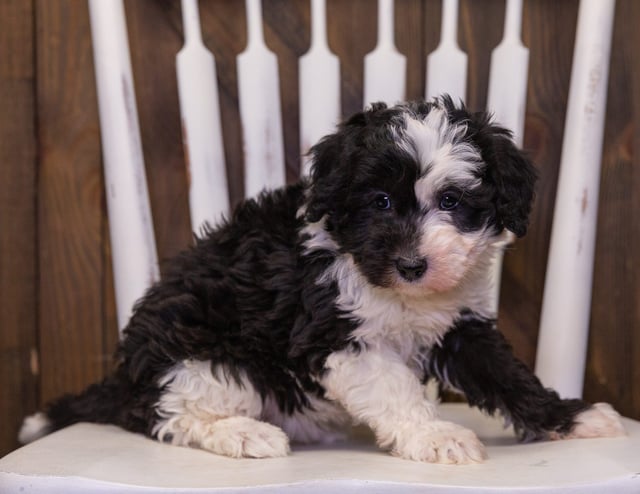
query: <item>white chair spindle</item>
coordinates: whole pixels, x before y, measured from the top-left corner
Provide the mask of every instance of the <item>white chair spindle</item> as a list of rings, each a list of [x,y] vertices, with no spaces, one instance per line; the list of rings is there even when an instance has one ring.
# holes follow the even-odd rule
[[[548,263],[545,284],[535,370],[545,385],[555,388],[563,397],[578,397],[582,396],[590,314],[600,174],[608,78],[615,0],[581,0],[579,11],[568,104]]]
[[[265,188],[276,188],[284,185],[286,181],[278,67],[276,55],[267,48],[264,39],[261,0],[246,0],[248,31],[248,42],[246,50],[237,57],[240,116],[242,123],[245,164],[245,197],[252,197]]]
[[[206,222],[214,226],[229,209],[229,200],[216,72],[214,57],[202,42],[197,0],[182,0],[182,13],[185,37],[185,42],[176,59],[177,78],[183,136],[183,143],[188,176],[190,213],[192,230],[197,233]]]
[[[326,14],[326,0],[311,0],[311,45],[309,51],[300,58],[299,63],[300,140],[301,144],[301,175],[308,175],[311,162],[307,154],[311,146],[318,142],[322,137],[330,133],[339,122],[341,113],[340,78],[340,63],[338,57],[330,51],[327,39]]]
[[[377,44],[374,50],[366,55],[364,62],[364,106],[377,102],[384,102],[388,104],[395,104],[405,99],[406,83],[406,57],[397,50],[394,40],[394,0],[378,0],[378,37]]]
[[[427,67],[425,95],[428,100],[447,92],[454,100],[466,100],[467,56],[460,48],[457,41],[458,9],[458,0],[443,0],[442,9],[442,16],[441,39],[439,45],[427,58]]]
[[[122,0],[89,0],[89,7],[95,66],[106,192],[111,240],[118,325],[120,330],[126,326],[134,304],[150,285],[159,279],[159,273],[154,234],[144,166],[124,9]]]

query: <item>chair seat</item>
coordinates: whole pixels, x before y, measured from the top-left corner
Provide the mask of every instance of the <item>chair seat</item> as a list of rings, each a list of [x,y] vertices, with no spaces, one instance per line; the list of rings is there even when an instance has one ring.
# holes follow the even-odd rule
[[[518,444],[511,429],[503,429],[501,420],[485,416],[463,404],[446,404],[441,406],[442,417],[474,429],[487,446],[489,458],[485,463],[459,466],[426,464],[395,458],[377,449],[370,439],[360,438],[329,446],[293,445],[290,457],[263,460],[247,459],[239,460],[222,457],[200,450],[170,446],[112,426],[81,423],[59,431],[11,453],[0,460],[0,493],[38,493],[135,492],[228,493],[242,491],[268,493],[293,492],[326,493],[339,492],[343,494],[357,491],[411,493],[423,492],[450,493],[462,488],[472,488],[472,492],[506,492],[518,486],[518,492],[599,492],[640,493],[640,422],[623,418],[629,436],[621,438],[554,441]]]

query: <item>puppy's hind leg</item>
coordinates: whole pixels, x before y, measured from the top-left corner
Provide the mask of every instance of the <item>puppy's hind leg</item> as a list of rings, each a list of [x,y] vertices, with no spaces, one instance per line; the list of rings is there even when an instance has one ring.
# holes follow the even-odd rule
[[[212,370],[210,362],[194,361],[185,361],[170,371],[160,383],[164,387],[156,409],[159,419],[153,429],[153,435],[162,441],[177,445],[201,448],[221,455],[238,458],[246,457],[257,458],[286,456],[290,451],[288,437],[282,429],[258,419],[262,412],[262,400],[244,374],[240,373],[240,380],[230,376],[220,365]]]
[[[200,448],[221,455],[236,458],[263,458],[287,456],[290,451],[288,438],[282,429],[275,426],[250,417],[234,416],[223,418],[203,418],[186,414],[173,421],[164,425],[158,436],[160,440],[165,439],[173,444]]]

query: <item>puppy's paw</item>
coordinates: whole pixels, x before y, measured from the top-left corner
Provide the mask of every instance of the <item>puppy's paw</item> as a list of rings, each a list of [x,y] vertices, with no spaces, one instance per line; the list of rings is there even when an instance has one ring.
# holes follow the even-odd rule
[[[574,420],[576,424],[570,432],[566,434],[552,436],[553,439],[589,438],[625,436],[626,432],[621,422],[619,414],[608,403],[596,403],[586,410],[577,415]]]
[[[221,455],[237,458],[266,458],[287,456],[290,450],[288,437],[283,430],[273,425],[247,417],[232,417],[218,420],[212,426],[210,432],[202,443],[200,447]]]
[[[412,434],[407,434],[403,440],[397,440],[391,454],[408,459],[433,463],[452,464],[462,464],[480,462],[487,458],[486,450],[473,431],[449,422],[437,421],[429,425],[427,430],[414,430]]]

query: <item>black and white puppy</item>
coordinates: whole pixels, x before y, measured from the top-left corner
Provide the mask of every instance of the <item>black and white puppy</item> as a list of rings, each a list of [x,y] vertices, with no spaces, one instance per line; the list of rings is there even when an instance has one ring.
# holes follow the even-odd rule
[[[25,442],[78,421],[112,423],[172,444],[197,447],[232,457],[274,457],[288,454],[290,441],[332,441],[353,421],[371,427],[380,446],[400,457],[428,462],[459,463],[482,461],[486,452],[474,432],[438,418],[436,407],[426,399],[423,385],[430,377],[465,395],[469,403],[489,413],[501,412],[514,426],[521,439],[610,436],[624,433],[617,413],[607,405],[563,399],[547,388],[513,354],[496,326],[491,308],[491,262],[512,235],[525,235],[537,176],[529,160],[513,145],[509,132],[493,124],[486,113],[471,113],[444,96],[431,102],[415,102],[388,108],[381,103],[353,116],[313,148],[312,178],[242,203],[227,222],[198,239],[196,245],[170,262],[163,278],[138,302],[118,350],[115,373],[77,396],[65,396],[25,421],[20,437]]]

